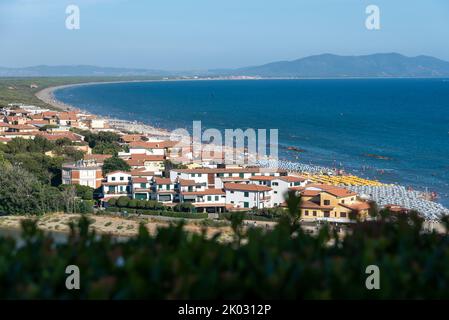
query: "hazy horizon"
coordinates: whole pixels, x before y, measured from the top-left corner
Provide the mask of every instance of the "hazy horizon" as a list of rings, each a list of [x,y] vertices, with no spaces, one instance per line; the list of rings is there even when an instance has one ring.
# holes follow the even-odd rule
[[[85,65],[122,68],[154,69],[171,71],[234,68],[265,64],[276,61],[289,61],[313,55],[328,53],[340,55],[363,55],[396,52],[408,56],[426,55],[449,61],[449,3],[445,0],[434,0],[411,4],[407,1],[369,0],[330,0],[314,1],[304,0],[264,1],[250,0],[244,1],[230,0],[221,2],[202,0],[191,2],[176,0],[170,2],[133,0],[42,0],[37,2],[32,0],[3,0],[0,4],[0,33],[3,49],[0,53],[0,66],[12,68],[42,65],[58,66],[65,65]],[[380,8],[380,30],[369,30],[365,27],[366,7],[373,4]],[[76,4],[80,10],[80,30],[68,30],[65,26],[67,5]],[[424,16],[432,16],[432,23],[428,23]]]

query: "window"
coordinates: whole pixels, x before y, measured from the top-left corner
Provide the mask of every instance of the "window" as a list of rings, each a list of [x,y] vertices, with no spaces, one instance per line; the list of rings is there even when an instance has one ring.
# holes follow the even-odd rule
[[[305,216],[308,216],[309,215],[309,211],[307,210],[305,210]]]
[[[141,188],[145,188],[146,186],[146,184],[144,183],[142,183],[140,184]]]
[[[219,196],[215,196],[215,201],[219,201]]]
[[[234,191],[230,191],[231,194],[234,194]]]
[[[330,200],[324,200],[324,205],[330,205]]]
[[[279,192],[275,191],[274,190],[274,194],[277,194]]]
[[[280,184],[278,182],[274,182],[273,181],[272,186],[277,186]]]
[[[330,212],[329,211],[325,211],[324,213],[324,217],[329,218],[330,216]]]
[[[345,202],[345,200],[341,200],[341,203],[344,204]]]
[[[212,201],[212,197],[211,196],[207,196],[207,201]]]
[[[117,179],[115,177],[111,177],[111,181],[115,181]]]
[[[188,186],[188,192],[193,192],[193,187],[192,186]]]
[[[244,202],[244,208],[249,208],[249,202]]]
[[[244,192],[244,197],[249,197],[249,192]]]
[[[340,217],[342,218],[346,218],[346,212],[340,212]]]
[[[202,177],[202,174],[197,174],[198,177]]]
[[[313,216],[317,216],[317,212],[315,211],[313,211]]]
[[[167,184],[166,186],[166,190],[170,190],[170,185]]]
[[[162,189],[162,185],[158,185],[158,189]]]
[[[244,173],[240,173],[239,176],[240,178],[244,178]]]
[[[120,178],[120,181],[123,181],[124,179],[124,177],[122,175]]]

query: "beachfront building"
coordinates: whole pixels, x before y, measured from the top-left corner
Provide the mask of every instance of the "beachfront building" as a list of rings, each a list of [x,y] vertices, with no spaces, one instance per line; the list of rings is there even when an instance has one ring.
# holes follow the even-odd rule
[[[62,184],[72,185],[79,184],[77,185],[88,186],[95,189],[99,188],[102,184],[102,179],[103,179],[101,166],[100,166],[94,161],[86,161],[82,160],[72,164],[64,164],[62,167]]]
[[[286,195],[290,188],[299,187],[304,187],[308,182],[308,180],[304,178],[295,176],[253,176],[249,178],[250,183],[263,186],[269,186],[272,190],[272,206],[280,206],[284,204]]]
[[[224,187],[223,179],[228,178],[242,179],[244,181],[249,181],[248,179],[253,176],[286,176],[288,171],[280,170],[276,170],[264,169],[256,167],[236,167],[234,168],[208,168],[186,169],[174,169],[170,171],[170,179],[175,180],[178,178],[186,180],[194,180],[199,183],[205,183],[207,188],[215,188],[220,189]]]
[[[164,203],[170,203],[174,202],[176,192],[175,189],[175,182],[168,178],[157,177],[153,177],[152,180],[151,190],[152,190],[151,196],[153,200]]]
[[[350,191],[344,188],[328,185],[310,185],[299,191],[303,200],[300,205],[301,217],[303,220],[316,221],[343,222],[350,222],[356,219],[365,220],[368,216],[368,212],[370,207],[367,202],[359,200],[356,192]]]
[[[271,196],[272,188],[265,186],[253,184],[225,183],[224,188],[226,199],[226,203],[230,210],[246,210],[255,208],[259,209],[272,207]]]
[[[152,197],[152,187],[151,189],[152,182],[152,178],[148,177],[142,177],[132,176],[132,196],[134,199],[143,200],[150,200]]]
[[[117,198],[115,197],[125,196],[132,197],[131,173],[122,171],[114,171],[106,174],[105,179],[102,184],[102,191],[105,201],[111,198]]]
[[[129,164],[132,169],[142,169],[148,171],[152,171],[156,175],[162,175],[165,169],[165,157],[162,155],[157,155],[135,154],[131,154],[131,157],[124,160]]]

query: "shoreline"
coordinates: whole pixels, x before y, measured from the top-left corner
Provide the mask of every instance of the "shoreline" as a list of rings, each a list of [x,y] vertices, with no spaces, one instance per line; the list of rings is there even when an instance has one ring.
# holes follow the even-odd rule
[[[158,80],[129,80],[119,81],[93,82],[77,83],[51,87],[45,88],[36,93],[35,96],[43,102],[61,110],[79,110],[81,109],[65,103],[56,99],[54,95],[55,91],[66,88],[90,85],[110,84],[121,83],[165,82],[178,81],[186,81],[227,80],[225,79],[162,79]],[[331,172],[336,173],[334,169],[323,166],[315,165],[309,165],[305,163],[297,162],[286,160],[276,159],[273,163],[273,159],[260,159],[255,162],[256,165],[269,168],[272,164],[277,168],[287,170],[293,174],[303,175],[304,169],[310,168],[310,171],[306,170],[309,176],[314,175]],[[110,122],[111,127],[120,131],[138,131],[147,134],[166,138],[170,136],[171,131],[167,129],[153,126],[149,124],[137,121],[126,120],[111,118],[100,115],[95,115]],[[401,184],[394,184],[388,185],[381,182],[382,186],[401,187]],[[432,203],[440,205],[447,210],[439,201],[435,201],[425,200]],[[421,194],[420,198],[424,198],[425,191],[416,191]],[[357,174],[350,172],[346,172],[347,175],[352,175],[357,176]],[[95,114],[93,112],[80,110],[88,114]],[[246,79],[229,79],[237,81]],[[265,80],[263,79],[247,79],[248,80]],[[370,179],[374,182],[379,181]]]

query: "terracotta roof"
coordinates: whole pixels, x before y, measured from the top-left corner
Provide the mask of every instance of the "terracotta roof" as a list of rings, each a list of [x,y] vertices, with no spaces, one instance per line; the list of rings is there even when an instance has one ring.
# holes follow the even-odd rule
[[[334,188],[330,189],[324,190],[324,192],[328,193],[340,198],[343,197],[355,196],[358,194],[355,192],[353,192],[343,188]]]
[[[25,123],[32,125],[45,125],[49,123],[47,120],[34,119],[32,120],[27,120],[27,122]]]
[[[20,124],[22,125],[9,125],[10,130],[11,129],[26,130],[35,130],[36,128],[35,126],[24,124]]]
[[[133,177],[132,180],[133,183],[147,183],[149,182],[146,178],[140,177]]]
[[[34,136],[39,135],[42,133],[39,131],[33,131],[29,132],[1,132],[0,135],[5,136]]]
[[[195,180],[179,179],[178,178],[178,183],[182,186],[193,186],[198,184]]]
[[[9,127],[10,125],[4,122],[0,122],[0,127]]]
[[[350,209],[356,211],[364,210],[368,210],[370,207],[369,203],[360,201],[358,201],[352,204],[345,204],[339,203],[339,205]]]
[[[121,136],[121,140],[125,142],[132,142],[139,141],[143,141],[144,136],[142,135],[134,134],[130,134],[126,135]]]
[[[264,168],[256,167],[248,167],[246,168],[208,168],[186,169],[175,169],[171,171],[173,171],[183,173],[201,173],[205,174],[210,173],[216,173],[214,174],[221,173],[262,173],[260,172],[267,173],[285,173],[288,171],[280,169],[276,170],[268,170]]]
[[[256,181],[270,181],[274,180],[280,177],[268,176],[252,176],[254,177],[250,177],[249,180]]]
[[[138,141],[132,142],[129,144],[130,148],[136,148],[155,149],[161,149],[173,147],[180,142],[178,141],[174,141],[166,140],[168,141],[150,142],[142,141]]]
[[[145,166],[145,162],[143,160],[133,159],[127,159],[129,160],[124,160],[132,167],[143,167]]]
[[[217,189],[209,188],[211,189],[206,189],[202,191],[186,192],[182,192],[182,195],[225,195],[225,191],[222,189]]]
[[[293,186],[295,187],[289,187],[289,190],[296,191],[304,191],[305,189],[305,187],[297,186]]]
[[[337,197],[343,197],[354,196],[358,194],[341,187],[331,185],[319,184],[310,184],[306,186],[307,190],[309,188],[315,188],[320,189],[324,192],[326,192],[333,195]]]
[[[302,197],[303,196],[310,197],[314,197],[320,194],[321,192],[322,191],[314,190],[310,190],[306,189],[301,192]]]
[[[154,155],[136,154],[132,154],[131,156],[131,160],[149,161],[162,161],[166,158],[162,155]]]
[[[302,182],[306,180],[305,178],[293,176],[280,176],[282,177],[278,177],[278,179],[291,183],[292,182]]]
[[[11,138],[1,137],[0,138],[0,142],[10,142],[12,139]]]
[[[154,178],[155,183],[159,185],[160,184],[172,184],[172,182],[170,178]]]
[[[154,172],[153,171],[137,170],[132,170],[131,173],[132,176],[140,177],[147,176],[154,176]]]
[[[253,184],[247,184],[229,183],[225,183],[224,188],[227,190],[233,190],[242,191],[255,192],[268,191],[272,190],[272,189],[266,186],[262,186]]]
[[[48,140],[54,141],[55,140],[66,138],[74,142],[77,141],[83,141],[80,135],[78,135],[72,132],[68,132],[53,134],[46,133],[44,132],[40,132],[39,135]]]

